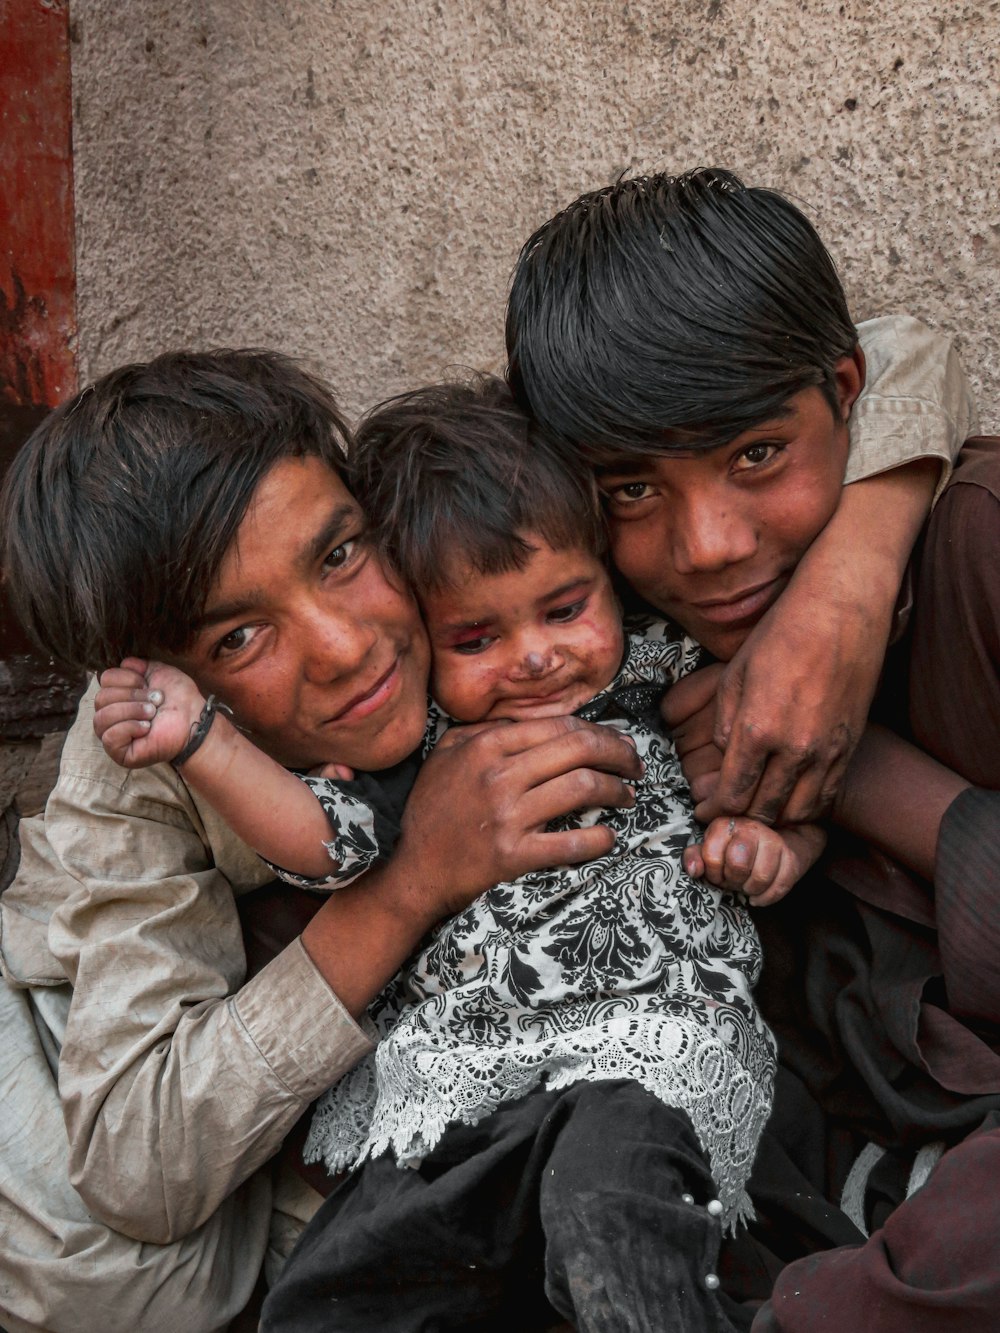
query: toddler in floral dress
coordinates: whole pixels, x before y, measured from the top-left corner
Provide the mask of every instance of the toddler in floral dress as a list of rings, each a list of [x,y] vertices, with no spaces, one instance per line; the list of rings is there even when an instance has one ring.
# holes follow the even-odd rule
[[[701,648],[668,622],[640,613],[624,618],[606,565],[603,521],[596,487],[533,434],[500,380],[484,379],[420,390],[381,406],[362,425],[348,480],[372,523],[371,541],[417,592],[433,651],[426,753],[459,724],[501,725],[572,714],[621,729],[633,739],[645,768],[630,809],[580,811],[561,826],[606,825],[615,837],[605,856],[500,883],[436,929],[369,1011],[379,1039],[375,1050],[319,1100],[304,1153],[335,1173],[352,1166],[309,1225],[265,1307],[262,1329],[546,1327],[554,1309],[580,1329],[726,1328],[712,1268],[722,1226],[736,1226],[749,1210],[745,1186],[772,1097],[775,1045],[753,1002],[761,951],[744,895],[786,886],[803,873],[823,845],[818,830],[754,830],[760,866],[728,867],[724,887],[686,874],[683,853],[702,839],[680,763],[658,720],[662,692],[699,663]],[[290,775],[240,738],[246,766],[227,769],[255,791],[253,827],[247,827],[239,789],[200,776],[195,785],[285,879],[310,889],[336,889],[390,854],[418,757],[385,775]],[[179,671],[133,665],[164,698],[147,738],[172,705],[183,719],[176,744],[205,748],[228,724]],[[737,838],[751,821],[723,820],[707,836]],[[455,857],[477,830],[455,828]]]

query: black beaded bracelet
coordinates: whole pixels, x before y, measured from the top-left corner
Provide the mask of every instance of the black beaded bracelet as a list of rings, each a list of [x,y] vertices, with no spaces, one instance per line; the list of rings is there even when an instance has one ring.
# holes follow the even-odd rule
[[[232,710],[226,705],[217,700],[215,695],[210,695],[201,711],[198,721],[193,725],[189,740],[183,748],[171,761],[172,766],[178,770],[200,747],[206,738],[217,713],[222,713],[232,718]]]

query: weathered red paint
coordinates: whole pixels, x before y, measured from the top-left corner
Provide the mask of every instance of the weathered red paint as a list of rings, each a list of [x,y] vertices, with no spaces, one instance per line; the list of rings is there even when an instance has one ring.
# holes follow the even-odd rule
[[[0,0],[0,401],[22,405],[55,405],[76,391],[75,334],[75,272],[68,0]]]
[[[29,432],[47,411],[76,391],[75,334],[75,264],[68,0],[0,0],[0,477]],[[68,673],[34,650],[12,615],[0,585],[0,753],[6,742],[22,742],[67,728],[83,684],[77,672]]]

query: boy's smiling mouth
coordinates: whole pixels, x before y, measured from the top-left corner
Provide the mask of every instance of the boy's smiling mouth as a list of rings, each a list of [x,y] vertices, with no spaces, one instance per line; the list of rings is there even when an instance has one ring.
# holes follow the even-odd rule
[[[338,712],[326,720],[327,727],[353,723],[369,716],[390,701],[400,682],[400,660],[397,655],[386,670],[376,679],[374,683],[356,695]]]
[[[710,623],[727,626],[740,624],[761,616],[775,601],[788,582],[789,575],[781,575],[768,581],[737,592],[728,597],[708,599],[704,601],[691,603],[700,618]]]

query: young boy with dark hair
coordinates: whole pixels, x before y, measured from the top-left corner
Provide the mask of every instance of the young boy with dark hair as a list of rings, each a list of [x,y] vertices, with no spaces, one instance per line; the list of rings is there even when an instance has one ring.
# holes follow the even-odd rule
[[[753,1329],[809,1330],[822,1326],[935,1330],[943,1325],[975,1333],[997,1304],[994,1190],[979,1184],[998,1152],[1000,996],[996,986],[998,848],[996,736],[1000,677],[991,553],[996,541],[1000,462],[996,441],[973,441],[910,574],[894,628],[905,625],[916,584],[912,657],[888,677],[882,701],[953,772],[884,731],[865,733],[835,808],[837,820],[867,841],[766,922],[762,1008],[777,1026],[782,1059],[775,1123],[768,1128],[752,1191],[767,1217],[750,1244],[729,1257],[733,1289],[764,1299],[783,1261],[809,1255],[787,1269]],[[611,555],[635,588],[726,661],[780,622],[798,683],[776,658],[763,683],[790,714],[805,672],[824,672],[808,637],[823,628],[819,605],[796,616],[789,597],[770,607],[794,566],[794,594],[808,585],[808,563],[830,531],[864,495],[851,486],[826,530],[827,504],[815,504],[843,474],[843,404],[830,399],[830,386],[855,384],[862,369],[893,382],[882,321],[860,328],[866,359],[851,338],[843,299],[815,233],[788,202],[716,169],[629,181],[582,196],[538,231],[522,250],[507,311],[510,378],[519,396],[577,456],[593,462],[609,500]],[[682,732],[686,766],[705,815],[757,781],[740,734],[715,725],[715,741],[727,749],[721,781],[710,709],[720,667],[680,683],[666,712]],[[877,506],[846,570],[875,580],[844,599],[864,668],[838,712],[853,741],[882,659],[901,567],[880,548]],[[884,403],[898,424],[891,435],[925,452],[944,400],[961,436],[973,429],[960,394],[929,394],[920,378]],[[749,805],[806,809],[812,796],[773,786]],[[916,354],[912,328],[904,321],[889,344]],[[867,496],[886,499],[897,478],[891,473],[867,486]],[[966,1137],[926,1180],[937,1153]],[[864,425],[865,404],[857,405],[850,426]],[[853,1140],[858,1161],[838,1159]]]
[[[825,808],[862,729],[883,659],[902,573],[935,484],[943,487],[954,451],[974,427],[968,390],[952,349],[934,363],[926,330],[904,317],[854,327],[833,263],[808,219],[776,191],[747,187],[731,172],[709,167],[679,176],[643,176],[583,195],[537,230],[524,245],[513,278],[507,313],[508,376],[516,397],[545,430],[597,471],[609,496],[612,560],[632,586],[658,610],[673,617],[730,667],[724,676],[715,734],[726,752],[717,797],[705,807],[801,819]],[[775,758],[779,732],[797,736],[797,754]],[[906,378],[924,360],[926,372]]]
[[[744,1214],[744,1184],[769,1106],[773,1055],[767,1031],[755,1021],[751,989],[759,960],[746,906],[682,872],[681,854],[699,836],[675,755],[658,735],[657,704],[664,688],[694,666],[700,650],[663,621],[641,618],[624,629],[603,556],[605,538],[595,486],[531,433],[500,380],[423,389],[385,405],[362,423],[352,459],[352,485],[375,526],[376,542],[419,598],[432,648],[429,749],[453,723],[525,722],[572,713],[619,727],[634,739],[644,766],[633,808],[610,816],[615,850],[579,870],[564,866],[498,885],[432,934],[370,1011],[381,1036],[377,1054],[331,1088],[319,1104],[306,1151],[331,1169],[362,1166],[322,1208],[265,1307],[265,1328],[319,1328],[331,1299],[342,1323],[384,1328],[390,1312],[373,1294],[381,1284],[396,1328],[419,1328],[477,1306],[482,1322],[505,1318],[524,1328],[545,1320],[550,1304],[581,1329],[629,1326],[640,1309],[662,1325],[715,1320],[713,1257],[722,1224],[734,1225]],[[129,765],[173,760],[190,784],[288,879],[311,888],[345,884],[390,851],[397,775],[346,783],[316,776],[300,783],[213,715],[193,683],[171,668],[134,662],[105,675],[95,721],[110,755]],[[732,887],[782,894],[820,852],[822,836],[810,829],[779,832],[757,828],[757,860]],[[517,1220],[491,1188],[500,1157],[512,1162],[527,1151],[535,1165],[521,1177]],[[631,1154],[598,1167],[566,1146],[584,1134],[594,1142],[627,1135]],[[161,700],[155,717],[143,718],[142,671]],[[560,1120],[560,1180],[551,1180],[553,1121]],[[461,1159],[461,1176],[441,1180],[441,1162]],[[716,840],[733,834],[733,821],[717,821]],[[453,1270],[447,1285],[439,1281],[443,1253]],[[585,826],[599,815],[591,809],[572,821]],[[454,1263],[466,1251],[476,1267]]]
[[[189,646],[220,565],[261,482],[275,464],[287,458],[317,458],[342,475],[351,434],[329,389],[294,362],[273,352],[233,350],[204,354],[170,353],[146,365],[123,366],[53,414],[13,461],[6,487],[4,566],[10,599],[23,626],[57,659],[95,671],[131,653],[178,652]],[[72,570],[71,597],[53,571]]]
[[[431,927],[498,881],[539,866],[601,855],[614,839],[608,828],[545,832],[545,820],[591,801],[610,806],[632,798],[622,779],[638,776],[636,753],[617,734],[576,719],[542,720],[434,753],[412,788],[394,856],[330,899],[249,980],[237,905],[272,874],[167,763],[126,775],[108,760],[92,730],[94,691],[89,690],[64,747],[59,778],[42,818],[21,821],[21,866],[1,900],[0,1085],[5,1131],[0,1159],[0,1323],[12,1333],[140,1328],[146,1333],[224,1328],[246,1305],[264,1265],[274,1274],[319,1197],[277,1154],[307,1105],[371,1047],[358,1019]],[[20,610],[45,649],[92,667],[108,652],[162,651],[225,704],[276,762],[304,768],[337,760],[375,771],[400,762],[419,744],[426,723],[427,641],[414,601],[387,574],[365,535],[365,522],[341,475],[344,424],[327,387],[289,360],[268,352],[173,353],[111,373],[49,416],[8,474],[1,507],[5,571]],[[452,850],[454,821],[482,830],[459,863]]]

